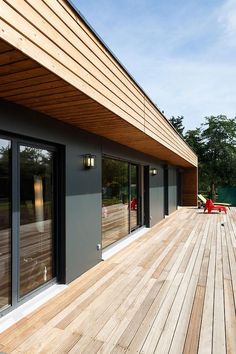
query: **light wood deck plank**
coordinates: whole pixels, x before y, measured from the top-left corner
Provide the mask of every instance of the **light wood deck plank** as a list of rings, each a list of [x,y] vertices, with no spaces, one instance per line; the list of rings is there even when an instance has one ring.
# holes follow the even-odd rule
[[[203,353],[210,354],[236,354],[236,323],[235,306],[236,272],[235,244],[236,240],[236,208],[231,208],[225,216],[220,214],[204,215],[201,210],[190,208],[183,208],[153,228],[146,234],[106,261],[101,263],[78,278],[64,291],[0,335],[0,350],[5,353],[81,353],[85,354],[102,353],[122,354],[126,353],[191,354]]]
[[[204,226],[199,233],[199,238],[202,239],[200,247],[190,280],[186,292],[186,294],[183,300],[181,310],[171,309],[174,310],[174,315],[178,318],[175,329],[172,341],[170,344],[170,348],[169,353],[172,354],[182,353],[183,351],[185,341],[187,333],[190,318],[196,292],[198,281],[199,275],[204,257],[205,249],[206,244],[209,237],[209,229]],[[170,321],[170,317],[168,320]]]
[[[218,221],[217,225],[216,254],[216,259],[215,282],[215,287],[214,306],[213,339],[213,346],[212,350],[214,354],[226,354],[225,335],[225,327],[224,304],[224,300],[223,277],[222,251],[221,229],[222,227],[220,221]]]
[[[213,325],[214,303],[214,294],[215,274],[216,252],[216,231],[214,227],[212,227],[212,241],[211,246],[209,263],[207,279],[205,298],[203,311],[203,315],[200,335],[199,346],[199,350],[198,350],[200,354],[207,354],[212,353],[212,347]],[[212,216],[215,217],[215,214]]]

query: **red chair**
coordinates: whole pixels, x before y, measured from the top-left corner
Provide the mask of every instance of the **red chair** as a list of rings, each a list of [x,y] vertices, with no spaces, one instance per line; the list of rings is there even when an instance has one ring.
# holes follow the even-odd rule
[[[226,207],[221,205],[215,205],[211,199],[207,199],[206,203],[204,207],[204,214],[207,209],[208,213],[211,213],[212,210],[218,210],[219,212],[224,211],[226,215],[227,212]]]
[[[137,198],[134,197],[131,201],[131,210],[136,210],[137,208]]]

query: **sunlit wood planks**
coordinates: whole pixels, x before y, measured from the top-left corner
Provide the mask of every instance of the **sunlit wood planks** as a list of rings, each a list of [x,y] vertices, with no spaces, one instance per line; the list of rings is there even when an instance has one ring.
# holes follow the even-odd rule
[[[173,354],[188,353],[227,354],[236,352],[236,317],[235,313],[236,263],[235,245],[236,241],[236,208],[231,208],[226,215],[216,214],[203,214],[203,210],[191,208],[183,208],[153,228],[145,235],[131,244],[108,260],[99,264],[76,280],[62,293],[0,335],[0,347],[3,352],[28,353],[48,352],[69,353],[152,353]]]

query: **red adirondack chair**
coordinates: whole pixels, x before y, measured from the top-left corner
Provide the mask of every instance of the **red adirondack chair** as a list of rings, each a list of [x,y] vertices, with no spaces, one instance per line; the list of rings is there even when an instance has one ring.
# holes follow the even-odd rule
[[[215,205],[211,199],[207,199],[206,203],[204,207],[204,214],[207,209],[208,213],[211,213],[212,210],[218,210],[219,212],[224,211],[226,215],[227,212],[226,207],[221,205]]]

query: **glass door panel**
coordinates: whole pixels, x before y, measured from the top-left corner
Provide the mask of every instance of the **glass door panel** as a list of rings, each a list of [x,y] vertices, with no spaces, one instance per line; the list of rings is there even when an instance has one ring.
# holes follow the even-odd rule
[[[140,209],[139,200],[139,189],[138,166],[136,165],[132,165],[131,163],[130,168],[130,226],[131,230],[132,230],[136,229],[139,225],[139,207]]]
[[[4,139],[0,139],[0,311],[11,304],[11,291],[12,287],[11,280],[11,213],[11,166],[10,168],[11,162],[11,142]]]
[[[20,145],[20,221],[19,244],[19,255],[20,265],[19,276],[20,280],[19,289],[19,295],[21,297],[42,285],[54,277],[53,247],[54,243],[53,224],[53,167],[54,153],[44,149],[28,146]]]
[[[129,186],[129,163],[109,158],[103,158],[102,163],[102,246],[103,248],[117,241],[129,233],[129,208],[128,204]]]

